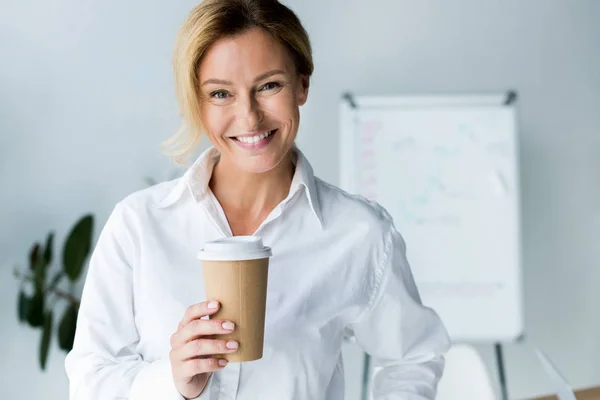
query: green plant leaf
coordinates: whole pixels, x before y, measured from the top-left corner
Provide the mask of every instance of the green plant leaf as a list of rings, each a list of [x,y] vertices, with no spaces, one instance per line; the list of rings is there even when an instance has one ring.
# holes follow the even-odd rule
[[[59,345],[62,350],[69,351],[72,349],[75,335],[78,312],[76,308],[72,306],[68,306],[70,307],[66,308],[61,320],[59,327],[58,333]]]
[[[53,245],[54,233],[50,232],[47,237],[47,238],[44,250],[43,258],[44,266],[46,267],[51,263],[53,254]]]
[[[48,356],[50,344],[52,333],[52,326],[53,324],[52,311],[45,313],[44,318],[42,337],[41,338],[39,358],[41,368],[44,370],[45,368]]]
[[[81,273],[85,261],[89,253],[91,247],[93,226],[93,215],[86,215],[78,221],[71,231],[68,237],[63,250],[63,265],[64,271],[72,282],[76,281]]]
[[[37,265],[40,257],[40,245],[37,241],[31,248],[29,254],[29,260],[30,270],[34,270]]]
[[[41,327],[44,322],[44,312],[45,298],[42,292],[37,292],[30,301],[28,306],[27,313],[27,322],[33,327]]]
[[[44,290],[45,283],[46,279],[46,269],[42,260],[43,259],[39,259],[37,265],[34,270],[34,278],[35,288],[36,292],[43,292]]]
[[[62,271],[60,271],[56,273],[48,287],[48,291],[55,289],[58,284],[63,277],[64,276],[64,272]]]
[[[19,295],[18,304],[18,312],[19,322],[23,322],[27,321],[28,315],[28,310],[30,306],[30,300],[24,292],[25,291],[20,291]]]

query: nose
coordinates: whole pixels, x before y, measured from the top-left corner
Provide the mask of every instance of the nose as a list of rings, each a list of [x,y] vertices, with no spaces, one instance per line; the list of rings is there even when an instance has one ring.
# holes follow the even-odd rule
[[[264,116],[259,103],[253,96],[245,96],[238,101],[237,119],[238,119],[240,128],[247,132],[251,132],[259,129],[259,126]]]

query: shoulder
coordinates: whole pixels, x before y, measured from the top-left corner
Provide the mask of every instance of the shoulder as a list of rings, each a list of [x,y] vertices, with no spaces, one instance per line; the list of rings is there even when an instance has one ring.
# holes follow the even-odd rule
[[[319,200],[325,223],[329,223],[332,225],[340,225],[350,224],[368,227],[370,232],[379,231],[381,234],[394,228],[393,218],[390,214],[382,205],[377,202],[356,194],[352,194],[332,184],[326,182],[318,178],[315,178],[316,185],[319,195]]]
[[[180,178],[163,182],[129,193],[115,203],[106,221],[100,236],[109,235],[114,235],[123,238],[127,237],[129,241],[133,238],[144,233],[149,222],[160,218],[160,212],[161,206],[167,198],[177,192],[182,183]]]
[[[180,195],[185,187],[180,177],[172,180],[159,183],[130,193],[125,196],[116,202],[107,220],[107,226],[113,226],[119,229],[125,229],[129,231],[133,231],[150,221],[160,218],[161,210],[168,199],[173,196]]]
[[[316,182],[324,225],[332,236],[345,241],[363,249],[375,264],[381,266],[389,256],[396,238],[401,238],[400,242],[404,249],[404,241],[397,230],[390,212],[379,203],[356,194],[352,194],[336,186],[316,178]]]
[[[146,188],[138,190],[128,194],[117,203],[117,207],[136,210],[146,210],[156,208],[160,208],[167,198],[175,193],[184,189],[182,186],[182,178],[175,179],[155,184]]]

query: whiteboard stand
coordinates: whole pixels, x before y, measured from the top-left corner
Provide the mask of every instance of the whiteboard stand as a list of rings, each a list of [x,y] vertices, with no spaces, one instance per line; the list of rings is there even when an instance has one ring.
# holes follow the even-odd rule
[[[498,378],[499,384],[501,391],[502,400],[508,400],[508,385],[507,387],[505,368],[502,345],[501,341],[495,344],[495,357],[497,366],[498,374]],[[509,91],[507,94],[506,99],[504,104],[508,106],[515,102],[517,99],[517,95],[515,91]],[[522,336],[516,339],[521,341]]]
[[[362,383],[361,400],[368,400],[369,386],[370,376],[371,370],[370,366],[371,362],[371,357],[369,354],[365,353],[363,357],[363,378]]]
[[[499,342],[495,344],[495,354],[498,371],[499,384],[501,389],[502,400],[508,400],[508,391],[505,374],[505,369],[502,351],[502,344]]]
[[[340,186],[347,191],[377,202],[389,211],[403,236],[407,239],[415,280],[425,304],[437,310],[448,329],[453,342],[481,342],[493,344],[502,399],[509,400],[502,343],[513,343],[524,339],[522,294],[519,167],[516,110],[517,93],[513,91],[487,94],[438,94],[387,96],[357,96],[345,92],[340,105]],[[363,377],[362,400],[367,400],[371,371],[371,357],[365,353],[363,361]],[[432,241],[437,252],[431,252],[428,246]]]

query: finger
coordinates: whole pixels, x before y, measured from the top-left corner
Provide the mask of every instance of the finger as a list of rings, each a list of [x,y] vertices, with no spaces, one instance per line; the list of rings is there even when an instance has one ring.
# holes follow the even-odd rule
[[[199,374],[204,373],[216,371],[224,368],[227,364],[227,360],[214,358],[205,358],[203,359],[194,359],[185,361],[181,363],[178,369],[178,378],[182,379],[189,379]]]
[[[171,346],[174,348],[180,347],[189,342],[200,337],[205,336],[231,333],[235,329],[235,325],[232,321],[216,320],[209,320],[197,319],[192,321],[172,335],[171,340]]]
[[[185,361],[194,358],[208,355],[227,354],[235,352],[239,347],[238,341],[230,340],[200,339],[197,339],[189,342],[179,348],[173,350],[171,354],[172,361],[176,362],[179,361]]]
[[[188,324],[193,320],[201,318],[205,316],[211,315],[217,312],[220,306],[219,302],[215,301],[205,301],[191,306],[187,308],[183,318],[179,325],[180,329],[181,328]]]

